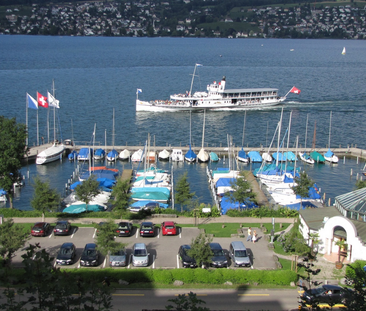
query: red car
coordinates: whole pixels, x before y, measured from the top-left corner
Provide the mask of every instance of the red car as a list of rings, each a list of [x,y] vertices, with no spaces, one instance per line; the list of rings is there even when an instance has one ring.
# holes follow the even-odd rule
[[[51,228],[49,223],[45,222],[39,222],[35,224],[31,230],[31,235],[34,236],[44,236],[48,235],[49,232]]]
[[[177,234],[177,230],[176,225],[174,222],[170,221],[166,221],[161,224],[161,230],[163,235],[175,235]]]

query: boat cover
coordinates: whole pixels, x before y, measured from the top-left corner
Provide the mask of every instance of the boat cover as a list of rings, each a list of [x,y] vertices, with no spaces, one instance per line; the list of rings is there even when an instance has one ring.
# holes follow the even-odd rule
[[[331,158],[334,154],[329,148],[328,150],[325,154],[324,156],[328,158]]]
[[[250,156],[250,161],[254,163],[260,163],[262,162],[262,158],[259,152],[257,151],[251,151],[249,152],[248,153],[249,158]]]
[[[116,180],[115,179],[118,174],[118,172],[116,172],[109,170],[100,170],[96,171],[93,171],[91,174],[93,174],[97,179],[100,178],[107,178],[112,180]],[[80,178],[81,180],[85,180],[89,178],[90,177],[90,172],[86,172],[82,174],[81,173]]]
[[[242,148],[238,153],[238,157],[242,159],[248,159],[249,157],[244,150],[243,147]]]
[[[97,156],[101,156],[99,157],[104,156],[105,156],[105,150],[101,148],[99,148],[95,151],[95,155]]]
[[[135,202],[129,206],[134,207],[144,207],[148,205],[149,204],[158,204],[160,208],[168,208],[169,205],[167,204],[154,201],[150,200],[142,200]]]
[[[119,154],[115,149],[114,149],[110,151],[107,156],[109,158],[118,158]]]
[[[193,150],[192,151],[191,146],[189,146],[189,149],[185,155],[186,160],[187,159],[191,159],[189,160],[193,159],[196,160],[197,156]]]
[[[89,149],[92,153],[92,148],[81,148],[79,152],[78,157],[81,159],[88,159],[89,157]]]
[[[216,182],[215,186],[218,187],[230,187],[236,182],[236,178],[219,178]]]
[[[63,210],[64,213],[75,214],[77,214],[88,211],[89,212],[93,211],[91,212],[103,211],[104,209],[104,207],[99,205],[88,205],[86,209],[86,204],[74,204],[76,205],[71,205],[67,207]]]
[[[68,156],[68,159],[72,161],[76,159],[78,154],[77,153],[74,149],[73,152],[72,150]]]
[[[102,189],[104,191],[110,191],[110,189],[114,186],[116,182],[114,179],[104,178],[97,178],[97,181],[99,181],[99,185]],[[81,181],[74,182],[76,183],[71,184],[70,188],[71,190],[75,190],[75,189],[78,185],[82,183]],[[107,188],[109,190],[104,190]]]
[[[320,153],[316,151],[314,151],[310,153],[310,156],[314,161],[319,162],[325,162],[325,158]]]
[[[287,160],[286,153],[282,154],[284,153],[279,153],[275,152],[274,154],[273,152],[273,156],[272,154],[274,160],[277,161],[278,158],[278,161],[282,162]]]
[[[133,187],[132,189],[131,187],[131,192],[134,193],[152,192],[161,193],[169,197],[170,197],[170,189],[165,187]]]
[[[288,162],[289,161],[296,161],[297,159],[296,155],[291,151],[287,151],[289,152],[285,152],[284,155]]]
[[[210,155],[210,159],[212,162],[216,162],[220,160],[219,159],[218,155],[214,152],[210,152],[209,157]]]
[[[0,190],[0,195],[6,195],[7,193],[2,187]]]
[[[259,207],[253,203],[249,201],[244,204],[243,203],[235,202],[231,202],[229,198],[225,197],[223,197],[221,203],[221,211],[222,215],[225,215],[228,210],[231,209],[249,209],[257,207]]]

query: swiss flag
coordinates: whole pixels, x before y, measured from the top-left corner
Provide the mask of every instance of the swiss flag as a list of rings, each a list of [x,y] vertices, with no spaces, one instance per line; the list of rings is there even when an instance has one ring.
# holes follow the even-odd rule
[[[294,86],[290,91],[291,93],[300,94],[301,92],[301,90],[300,90]]]
[[[44,96],[38,92],[37,93],[37,101],[40,107],[41,106],[45,108],[49,108],[48,107],[47,97]]]

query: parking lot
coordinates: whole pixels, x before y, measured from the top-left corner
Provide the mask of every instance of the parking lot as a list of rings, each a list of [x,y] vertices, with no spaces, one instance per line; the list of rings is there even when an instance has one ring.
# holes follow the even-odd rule
[[[116,241],[127,244],[126,248],[127,258],[127,268],[134,268],[131,264],[131,250],[134,243],[145,243],[149,253],[149,263],[148,268],[182,268],[177,253],[181,244],[191,244],[192,240],[200,233],[200,229],[193,227],[179,227],[178,223],[178,234],[174,236],[163,236],[160,231],[160,228],[155,228],[155,237],[140,237],[138,228],[134,226],[132,235],[129,237],[116,237]],[[71,242],[75,244],[77,250],[75,263],[71,265],[61,267],[80,268],[80,257],[84,248],[85,244],[96,242],[96,229],[92,228],[78,227],[73,224],[70,235],[64,236],[55,236],[53,232],[44,237],[32,237],[26,244],[31,244],[40,243],[40,246],[48,251],[52,256],[56,257],[61,245],[66,242]],[[268,248],[268,243],[263,235],[260,232],[257,243],[247,242],[245,238],[231,237],[233,238],[213,238],[213,242],[220,243],[229,261],[230,268],[234,268],[229,259],[228,252],[229,246],[232,241],[241,240],[246,247],[252,263],[252,268],[257,269],[275,269],[276,267],[273,257],[273,251]],[[25,251],[22,249],[16,253],[12,264],[20,266],[22,260],[21,256]],[[99,264],[96,268],[102,268],[110,266],[102,255]]]

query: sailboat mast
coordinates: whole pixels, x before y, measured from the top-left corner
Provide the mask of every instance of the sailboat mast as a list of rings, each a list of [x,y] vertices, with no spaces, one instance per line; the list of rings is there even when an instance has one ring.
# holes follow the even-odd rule
[[[329,132],[329,137],[328,148],[330,148],[331,134],[331,126],[332,114],[332,110],[330,113],[330,117]]]
[[[315,150],[316,140],[316,122],[315,120],[314,127],[314,131],[313,138],[312,149]]]
[[[246,119],[246,110],[245,112],[244,119],[243,130],[242,145],[243,148],[244,146],[244,141],[245,133]]]
[[[281,114],[281,115],[279,123],[278,138],[277,154],[276,165],[277,168],[279,160],[279,155],[280,141],[282,120],[283,114],[283,109],[282,107]]]
[[[307,114],[306,125],[305,140],[305,152],[306,150],[307,137],[308,123],[308,118],[309,114]]]
[[[191,96],[192,92],[193,85],[196,69],[198,64],[196,62],[194,69],[194,71],[192,77],[191,85],[189,93],[189,96]]]
[[[202,143],[202,150],[204,147],[204,141],[205,127],[205,111],[207,110],[204,110],[204,114],[203,127]]]
[[[190,146],[192,146],[191,139],[191,109],[190,112]]]
[[[112,128],[113,126],[112,131],[112,142],[113,148],[114,150],[115,140],[115,108],[113,108],[113,117]]]
[[[55,123],[56,125],[55,111],[56,107],[54,105],[53,110],[54,110],[53,113],[53,117],[54,121],[53,119],[54,131],[54,144],[56,141],[56,128]],[[55,96],[55,92],[54,79],[52,81],[52,85],[53,97],[56,98]]]

